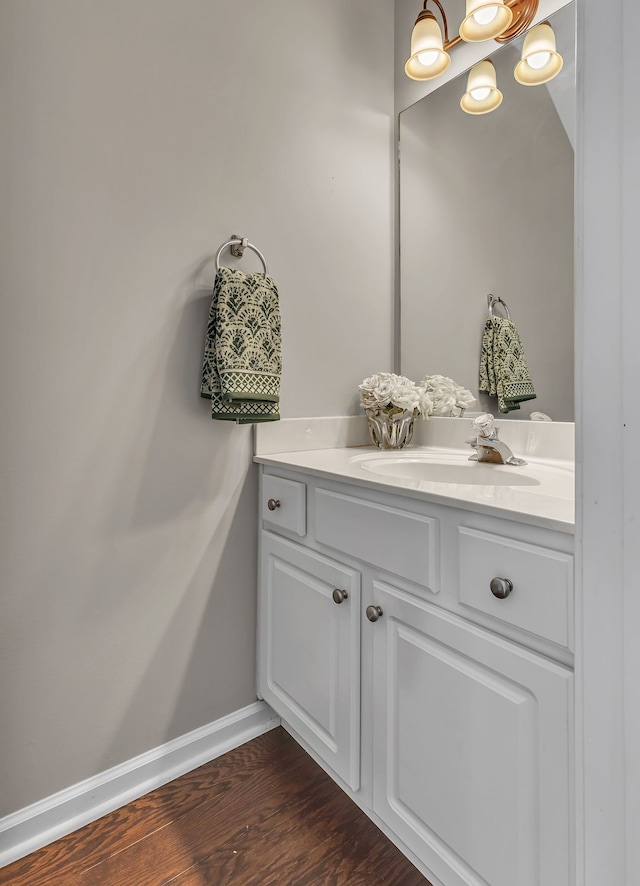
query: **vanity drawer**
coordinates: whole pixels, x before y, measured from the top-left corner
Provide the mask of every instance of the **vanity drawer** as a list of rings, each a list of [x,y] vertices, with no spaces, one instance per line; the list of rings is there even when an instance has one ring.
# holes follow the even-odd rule
[[[462,605],[483,613],[564,647],[572,649],[573,557],[569,554],[467,527],[458,526],[459,559],[459,600]],[[496,597],[490,588],[493,578],[509,579],[513,588],[505,598]],[[510,589],[508,585],[495,589],[499,592]]]
[[[261,516],[264,522],[273,527],[291,531],[302,537],[306,534],[306,484],[263,473],[261,491]]]
[[[317,488],[315,498],[316,541],[348,554],[363,562],[381,568],[390,574],[401,577],[427,588],[436,594],[440,589],[439,519]]]

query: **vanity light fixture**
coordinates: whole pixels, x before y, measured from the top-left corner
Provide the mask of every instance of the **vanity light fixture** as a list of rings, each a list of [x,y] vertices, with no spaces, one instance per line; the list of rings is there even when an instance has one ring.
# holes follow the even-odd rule
[[[524,41],[521,60],[515,68],[514,76],[519,83],[526,86],[541,85],[550,81],[560,72],[563,66],[562,56],[556,51],[556,39],[552,28],[547,21],[532,28],[527,34]]]
[[[405,73],[413,80],[428,80],[436,77],[447,70],[451,62],[450,55],[444,50],[442,33],[434,14],[426,8],[428,0],[424,0],[424,6],[417,19],[411,35],[411,55],[405,66]],[[446,17],[439,0],[434,0],[441,13],[445,31],[445,39],[448,43],[448,29]]]
[[[461,107],[467,114],[480,115],[488,113],[494,110],[502,103],[503,95],[497,87],[495,67],[490,60],[484,60],[473,66],[469,72],[467,90],[460,103]]]
[[[480,42],[498,37],[502,34],[511,26],[513,19],[513,11],[501,0],[466,0],[466,16],[460,26],[459,33],[463,41],[470,42]]]
[[[500,42],[506,42],[520,35],[531,25],[538,8],[539,0],[466,0],[466,15],[461,25],[457,36],[449,38],[447,18],[440,0],[424,0],[423,7],[415,23],[411,37],[411,54],[405,66],[405,72],[411,79],[423,81],[434,78],[446,71],[450,64],[449,50],[462,41],[475,42],[494,39]],[[436,5],[441,16],[444,35],[433,12],[427,8],[429,1]]]

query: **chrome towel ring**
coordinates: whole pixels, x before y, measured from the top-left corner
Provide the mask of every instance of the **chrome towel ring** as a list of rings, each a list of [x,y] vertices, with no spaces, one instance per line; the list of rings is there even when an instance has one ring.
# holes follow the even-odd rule
[[[220,260],[222,253],[226,247],[231,247],[231,254],[237,257],[242,257],[245,248],[248,248],[257,254],[261,261],[264,269],[264,274],[268,275],[268,269],[266,260],[262,253],[252,244],[246,238],[234,236],[232,239],[224,243],[220,248],[216,257],[216,270],[220,270]]]
[[[497,304],[501,304],[503,307],[506,314],[506,319],[511,320],[509,309],[505,301],[500,297],[496,297],[491,294],[487,295],[487,300],[489,311],[489,316],[494,318],[494,306]]]

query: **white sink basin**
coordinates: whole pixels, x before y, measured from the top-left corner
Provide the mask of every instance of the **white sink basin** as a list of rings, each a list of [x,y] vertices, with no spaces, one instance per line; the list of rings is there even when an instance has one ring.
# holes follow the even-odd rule
[[[404,450],[400,451],[387,451],[354,456],[350,460],[351,464],[365,472],[382,477],[411,483],[421,487],[429,485],[488,487],[508,487],[523,492],[547,495],[565,499],[572,499],[574,495],[574,474],[572,468],[531,461],[523,466],[498,465],[469,461],[467,454],[440,450]]]

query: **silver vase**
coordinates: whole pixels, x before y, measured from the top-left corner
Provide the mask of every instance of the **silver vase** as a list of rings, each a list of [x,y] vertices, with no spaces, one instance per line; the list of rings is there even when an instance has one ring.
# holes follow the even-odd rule
[[[378,410],[364,409],[367,417],[369,433],[373,443],[380,449],[401,449],[410,443],[413,435],[415,415],[414,410],[406,410],[391,414]]]

